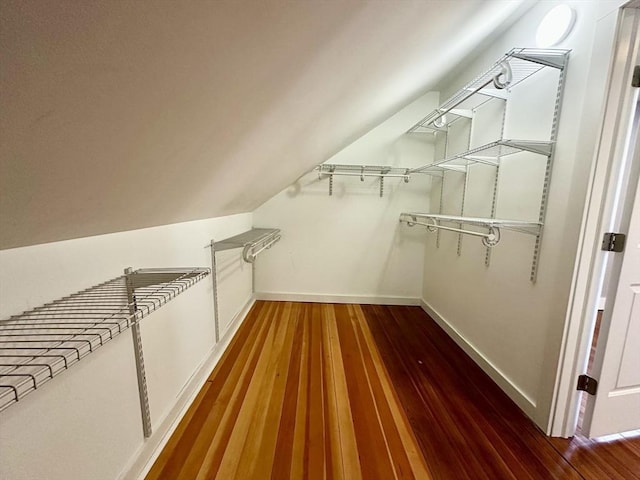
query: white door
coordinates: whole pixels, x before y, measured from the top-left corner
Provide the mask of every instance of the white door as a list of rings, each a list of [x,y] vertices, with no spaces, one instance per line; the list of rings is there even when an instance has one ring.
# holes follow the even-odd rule
[[[597,350],[603,349],[601,354],[602,360],[595,368],[601,370],[593,375],[598,381],[597,394],[588,400],[583,430],[587,436],[592,437],[640,429],[640,181],[636,191],[619,279],[612,308],[606,312],[603,321],[602,334],[607,338],[597,344]],[[640,149],[636,147],[636,158]]]
[[[596,354],[592,376],[599,381],[596,396],[589,396],[582,430],[589,438],[640,429],[640,183],[639,179],[640,163],[640,136],[638,132],[640,118],[639,97],[639,88],[631,86],[632,68],[640,62],[640,51],[639,12],[634,8],[623,17],[620,41],[625,42],[629,53],[623,75],[626,79],[619,94],[624,98],[612,150],[616,162],[620,162],[620,177],[610,184],[614,215],[609,225],[613,230],[627,234],[625,250],[621,253],[605,252],[609,257],[612,280],[607,292],[607,304],[603,317],[600,335],[596,348]]]

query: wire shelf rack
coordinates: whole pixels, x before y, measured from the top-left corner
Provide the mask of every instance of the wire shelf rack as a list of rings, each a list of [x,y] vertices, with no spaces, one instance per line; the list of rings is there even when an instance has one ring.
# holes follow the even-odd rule
[[[215,251],[222,251],[230,249],[243,248],[243,260],[249,263],[253,263],[258,255],[264,250],[269,248],[281,239],[281,234],[279,229],[263,228],[252,228],[252,229],[235,236],[219,241],[213,242]]]
[[[209,268],[186,268],[164,269],[151,268],[137,270],[33,309],[0,321],[0,411],[5,409],[117,336],[209,274]]]
[[[493,99],[497,98],[505,100],[507,96],[507,90],[516,86],[545,67],[563,69],[568,60],[569,50],[555,49],[539,49],[513,48],[487,70],[463,87],[431,113],[422,119],[410,129],[407,133],[419,133],[437,130],[445,129],[448,124],[461,117],[470,117],[472,110]]]
[[[522,152],[531,152],[548,157],[552,154],[553,142],[520,140],[501,140],[481,146],[460,154],[429,164],[415,168],[410,170],[409,173],[424,173],[429,171],[458,170],[462,172],[466,171],[465,167],[472,164],[480,163],[495,166],[499,164],[500,158],[506,156]]]

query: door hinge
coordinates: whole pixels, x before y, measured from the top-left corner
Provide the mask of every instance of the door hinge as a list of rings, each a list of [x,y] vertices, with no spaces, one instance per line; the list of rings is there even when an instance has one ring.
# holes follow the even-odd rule
[[[602,244],[602,251],[619,252],[623,252],[626,238],[625,234],[608,232],[604,234]]]
[[[577,385],[577,390],[584,391],[591,395],[595,395],[597,390],[597,386],[598,384],[597,380],[585,374],[579,375]]]
[[[632,79],[632,87],[640,87],[640,65],[636,65],[634,68]]]

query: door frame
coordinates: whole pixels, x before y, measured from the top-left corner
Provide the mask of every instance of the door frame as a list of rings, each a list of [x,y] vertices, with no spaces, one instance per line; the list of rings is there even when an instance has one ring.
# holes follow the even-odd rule
[[[577,376],[586,372],[599,302],[606,270],[610,263],[607,256],[613,254],[599,250],[603,233],[609,230],[615,217],[617,192],[615,186],[625,173],[624,165],[614,156],[614,146],[620,130],[629,119],[621,118],[621,113],[629,109],[627,90],[631,78],[629,74],[636,62],[632,48],[628,48],[625,55],[620,55],[624,50],[625,35],[623,18],[633,16],[637,22],[639,17],[640,0],[635,0],[619,9],[614,46],[607,84],[607,90],[599,140],[596,146],[594,159],[592,163],[582,222],[566,320],[556,378],[552,408],[547,431],[552,436],[570,437],[576,433],[581,395],[576,389]],[[628,190],[621,202],[626,202],[630,196]],[[618,278],[611,278],[611,282],[616,282]]]

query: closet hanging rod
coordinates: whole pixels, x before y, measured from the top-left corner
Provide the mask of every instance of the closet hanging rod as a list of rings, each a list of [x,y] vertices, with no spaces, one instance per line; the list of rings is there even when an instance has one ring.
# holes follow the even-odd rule
[[[411,222],[404,220],[400,221],[407,223],[409,227],[416,226],[423,226],[430,230],[435,229],[439,229],[461,233],[473,236],[482,237],[488,237],[491,236],[487,233],[480,232],[462,229],[460,228],[450,227],[438,224],[421,222],[419,221]],[[499,227],[488,227],[496,229]]]
[[[440,214],[410,213],[402,213],[399,221],[407,223],[414,223],[419,219],[427,220],[438,223],[443,222],[472,225],[488,228],[489,227],[495,227],[532,235],[538,235],[542,227],[542,223],[518,220],[472,217],[459,216]]]
[[[409,179],[411,174],[384,173],[368,173],[346,172],[321,172],[320,175],[332,175],[345,176],[368,177],[385,177]]]
[[[252,228],[252,229],[237,235],[218,241],[213,241],[204,248],[209,248],[213,246],[215,251],[218,252],[229,249],[244,248],[252,245],[254,246],[263,244],[272,238],[280,235],[280,229],[264,228]]]
[[[417,173],[440,177],[442,176],[442,171],[417,171],[414,169],[403,167],[379,166],[340,165],[338,164],[320,164],[314,168],[318,173],[320,179],[328,177],[331,178],[334,176],[348,176],[359,177],[363,182],[365,177],[384,178],[402,178],[406,184],[410,179],[412,173]]]
[[[248,263],[254,263],[257,256],[261,254],[265,250],[270,248],[281,239],[281,235],[277,233],[273,235],[266,238],[259,242],[245,246],[243,250],[243,260]]]
[[[460,228],[450,227],[438,224],[434,219],[434,223],[428,223],[417,221],[410,221],[401,218],[400,221],[406,223],[410,228],[417,225],[426,227],[429,231],[433,232],[437,230],[442,230],[469,235],[472,236],[480,237],[483,244],[487,247],[491,247],[495,246],[500,242],[501,236],[500,228],[495,226],[487,226],[489,232],[479,232]]]

